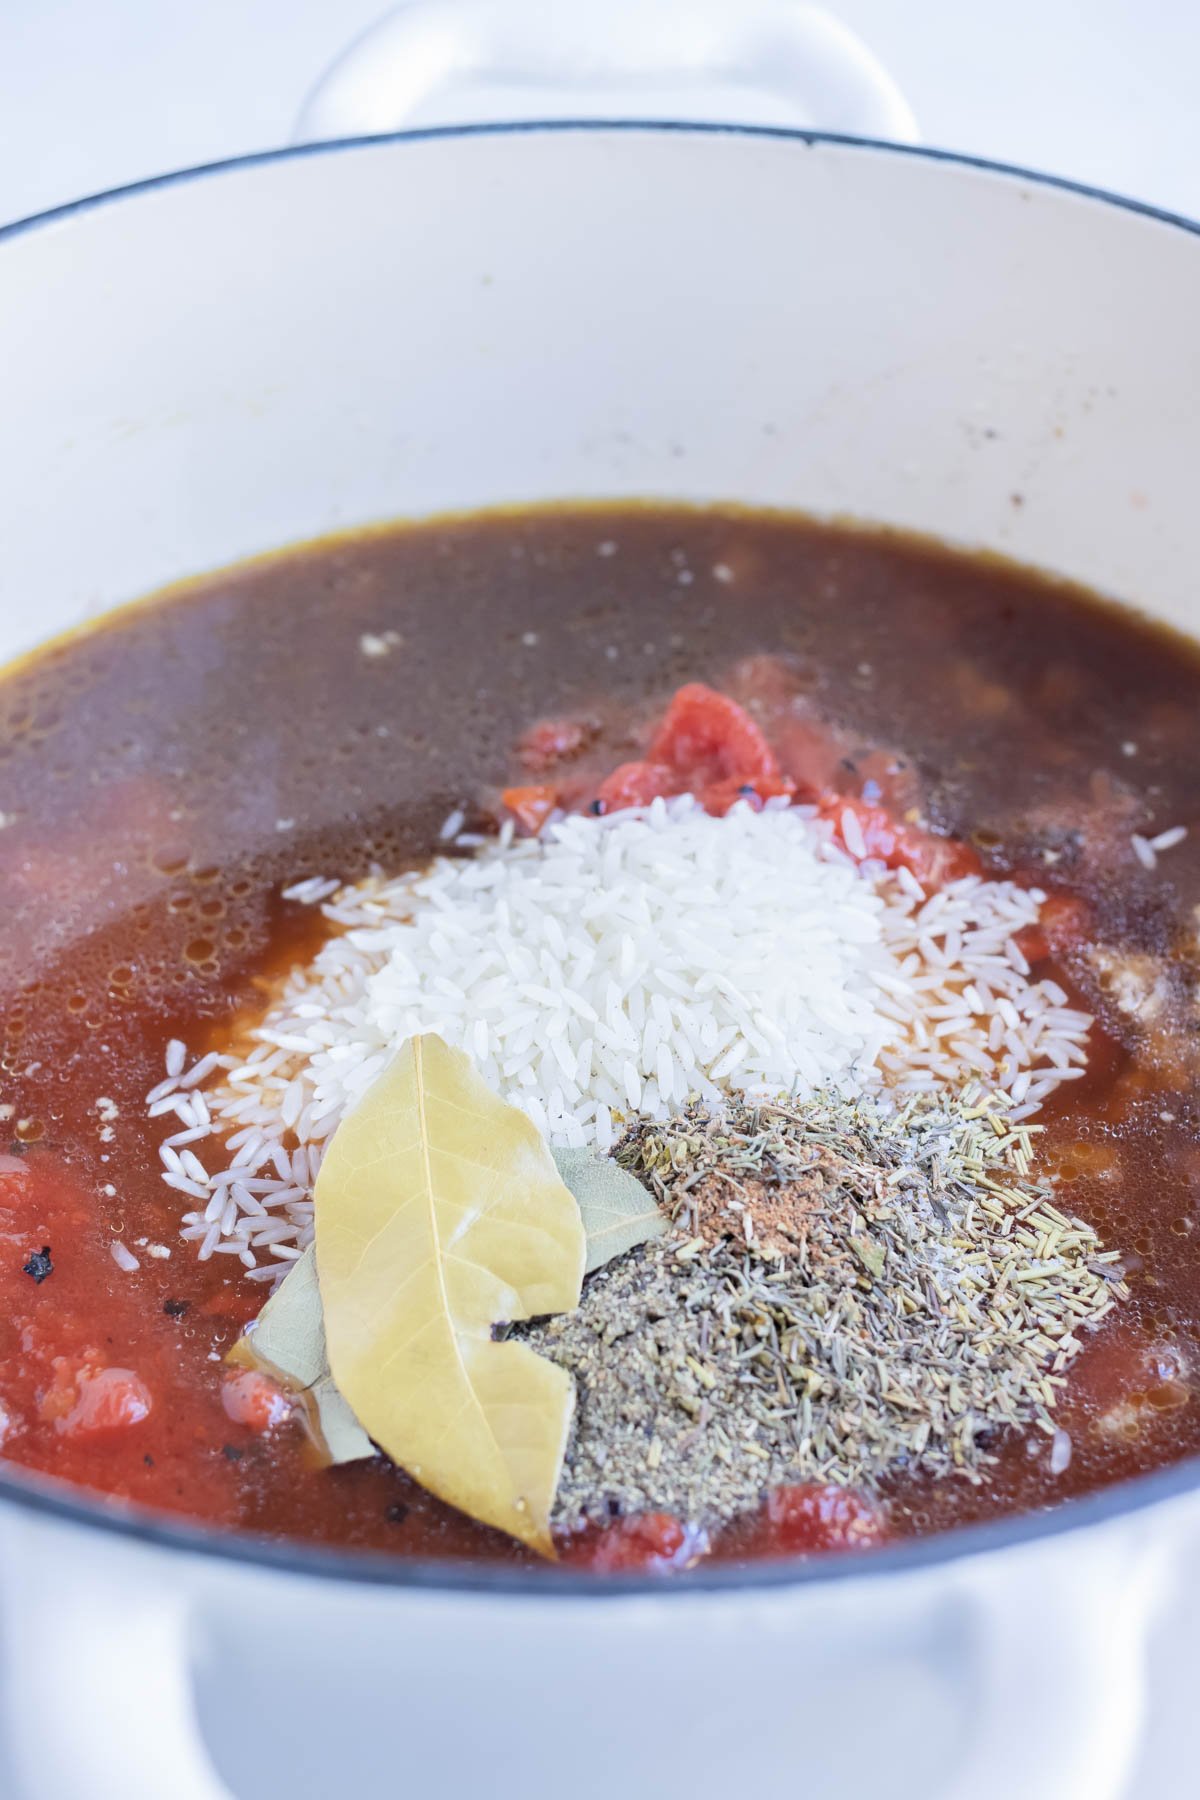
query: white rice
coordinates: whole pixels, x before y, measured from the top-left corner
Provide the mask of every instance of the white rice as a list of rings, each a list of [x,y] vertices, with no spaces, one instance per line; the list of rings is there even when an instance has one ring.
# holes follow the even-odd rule
[[[970,876],[927,898],[914,878],[847,855],[811,809],[780,802],[714,819],[686,797],[608,816],[563,818],[534,839],[515,841],[509,827],[472,857],[439,857],[426,871],[341,889],[315,876],[288,890],[294,899],[323,906],[337,932],[307,968],[295,970],[238,1057],[211,1053],[152,1090],[147,1110],[179,1125],[161,1146],[164,1181],[196,1202],[182,1227],[201,1255],[235,1254],[257,1280],[277,1275],[312,1237],[312,1188],[329,1135],[407,1037],[431,1030],[471,1055],[484,1078],[559,1144],[610,1146],[630,1112],[665,1118],[695,1094],[712,1101],[735,1089],[753,1097],[825,1087],[911,1092],[981,1083],[1007,1092],[1019,1118],[1033,1113],[1054,1087],[1083,1073],[1089,1020],[1054,982],[1032,982],[1015,934],[1037,920],[1042,893]],[[211,1132],[224,1160],[193,1149]]]
[[[1188,837],[1187,826],[1173,826],[1148,839],[1144,835],[1136,833],[1131,835],[1130,842],[1135,858],[1145,870],[1154,871],[1157,867],[1158,856],[1178,846]]]

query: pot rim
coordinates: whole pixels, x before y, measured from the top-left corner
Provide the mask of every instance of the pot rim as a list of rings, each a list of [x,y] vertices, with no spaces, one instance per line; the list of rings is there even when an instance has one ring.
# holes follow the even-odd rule
[[[418,1558],[314,1547],[215,1528],[120,1502],[58,1481],[0,1468],[0,1501],[56,1521],[75,1524],[163,1548],[294,1575],[429,1592],[599,1599],[638,1595],[672,1596],[672,1604],[716,1592],[767,1593],[834,1581],[910,1573],[1104,1524],[1200,1488],[1200,1455],[1045,1509],[955,1529],[859,1555],[704,1565],[683,1577],[598,1575],[552,1567]],[[795,142],[807,149],[832,147],[973,169],[1096,202],[1200,237],[1200,221],[1079,181],[988,158],[921,145],[789,127],[648,119],[554,119],[427,127],[325,140],[242,154],[122,184],[0,225],[0,246],[50,225],[158,190],[248,168],[368,148],[449,139],[565,133],[628,133],[743,137]]]
[[[64,219],[149,192],[248,168],[380,146],[443,140],[558,134],[640,133],[657,136],[734,137],[797,142],[811,149],[826,147],[847,148],[934,164],[949,164],[1024,181],[1097,202],[1200,236],[1200,220],[1079,180],[988,157],[936,147],[798,127],[650,118],[565,118],[419,127],[342,137],[237,154],[121,184],[0,224],[0,244]]]

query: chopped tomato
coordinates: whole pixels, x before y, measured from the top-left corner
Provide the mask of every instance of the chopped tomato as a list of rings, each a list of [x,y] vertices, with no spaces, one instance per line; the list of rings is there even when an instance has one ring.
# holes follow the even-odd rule
[[[701,684],[690,684],[677,691],[653,740],[646,759],[621,765],[598,787],[597,798],[604,812],[649,804],[653,799],[689,792],[695,794],[708,811],[721,816],[738,800],[757,802],[794,792],[793,784],[785,778],[759,727],[735,701]]]
[[[589,1527],[569,1539],[561,1549],[562,1560],[608,1574],[660,1572],[687,1567],[704,1553],[708,1545],[703,1534],[687,1526],[674,1515],[659,1512],[630,1516],[601,1527]]]
[[[1041,907],[1037,924],[1025,927],[1016,934],[1015,942],[1030,964],[1042,961],[1053,955],[1061,956],[1073,950],[1088,937],[1092,924],[1091,908],[1081,897],[1055,892],[1047,896]]]
[[[518,741],[517,754],[523,766],[534,773],[543,773],[581,753],[595,735],[595,727],[581,721],[568,719],[547,719],[537,723],[526,731]]]
[[[233,1421],[259,1433],[265,1433],[291,1416],[291,1402],[278,1386],[266,1376],[254,1370],[244,1370],[226,1377],[222,1390],[222,1402],[226,1413]]]
[[[981,873],[982,865],[975,851],[961,840],[941,836],[909,822],[896,819],[883,808],[849,796],[827,795],[820,803],[819,811],[833,826],[836,835],[851,854],[860,854],[858,837],[846,831],[844,816],[848,811],[856,823],[866,857],[880,860],[889,868],[907,867],[927,891],[933,891],[965,876]]]
[[[655,798],[673,795],[684,791],[676,774],[664,765],[642,761],[621,764],[599,786],[596,797],[601,810],[606,813],[647,805]]]
[[[73,1367],[67,1358],[57,1357],[53,1361],[54,1377],[41,1402],[40,1411],[42,1418],[53,1423],[60,1434],[73,1437],[116,1431],[139,1423],[148,1417],[152,1409],[152,1398],[146,1385],[134,1371],[126,1368],[97,1366],[94,1362]]]
[[[782,776],[779,765],[759,727],[736,701],[702,684],[692,683],[679,688],[650,747],[649,760],[673,768],[697,794],[714,787],[747,786],[760,790],[761,783],[775,792],[781,791]]]
[[[738,777],[731,777],[724,781],[711,783],[702,789],[699,796],[707,812],[721,818],[739,801],[746,802],[754,811],[761,810],[763,803],[770,798],[785,796],[790,798],[794,791],[793,785],[784,779],[761,776],[752,781],[745,781]]]
[[[531,835],[537,835],[558,805],[558,793],[553,785],[530,785],[507,788],[502,795],[503,804],[511,812],[523,829]]]
[[[778,1554],[795,1555],[866,1548],[882,1542],[887,1534],[881,1513],[864,1497],[851,1489],[816,1483],[779,1486],[768,1495],[765,1510],[765,1545]]]

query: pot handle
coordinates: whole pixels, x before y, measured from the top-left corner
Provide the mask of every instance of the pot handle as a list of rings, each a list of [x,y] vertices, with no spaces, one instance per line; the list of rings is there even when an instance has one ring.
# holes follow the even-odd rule
[[[963,1678],[969,1689],[963,1759],[954,1769],[954,1800],[1011,1800],[1014,1794],[1034,1792],[1067,1800],[1122,1800],[1134,1769],[1146,1725],[1149,1642],[1178,1544],[1167,1530],[1152,1536],[1143,1533],[1129,1543],[1102,1531],[1058,1554],[1052,1539],[1038,1566],[1011,1580],[1002,1554],[964,1580],[976,1626],[973,1654],[964,1659]]]
[[[661,120],[806,128],[905,142],[917,140],[916,120],[898,87],[876,57],[846,26],[819,7],[790,0],[549,0],[407,0],[368,29],[320,78],[301,111],[294,133],[295,142],[387,133],[399,129],[551,120]]]
[[[144,1576],[117,1588],[91,1569],[76,1586],[55,1583],[51,1604],[45,1603],[41,1562],[27,1558],[6,1571],[5,1599],[17,1622],[10,1642],[5,1645],[3,1791],[10,1800],[124,1800],[154,1792],[169,1793],[171,1800],[234,1800],[231,1791],[214,1769],[196,1713],[193,1691],[189,1604],[181,1592],[146,1590]]]

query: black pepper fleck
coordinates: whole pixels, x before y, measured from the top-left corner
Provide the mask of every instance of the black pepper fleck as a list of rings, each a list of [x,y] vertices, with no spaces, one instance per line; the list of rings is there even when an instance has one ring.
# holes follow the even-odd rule
[[[163,1312],[169,1316],[175,1318],[181,1317],[189,1310],[190,1301],[168,1298],[163,1305]]]
[[[227,1460],[235,1463],[243,1459],[244,1451],[239,1447],[228,1443],[223,1446],[223,1453]]]
[[[386,1509],[386,1517],[388,1521],[397,1524],[402,1524],[407,1518],[410,1508],[406,1503],[397,1502],[389,1505]]]
[[[23,1265],[23,1272],[30,1276],[39,1286],[53,1271],[50,1246],[44,1245],[41,1250],[31,1253],[29,1260]]]

